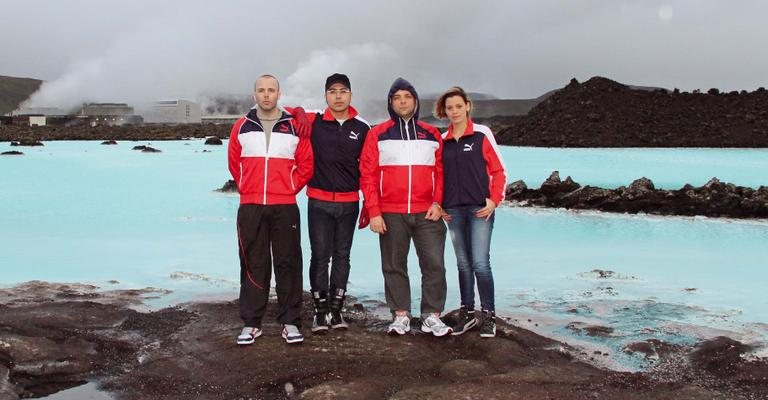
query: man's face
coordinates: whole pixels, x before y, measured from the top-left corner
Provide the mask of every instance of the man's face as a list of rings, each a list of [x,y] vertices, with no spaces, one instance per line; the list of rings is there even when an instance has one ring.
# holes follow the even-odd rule
[[[412,117],[415,111],[416,105],[416,101],[411,92],[401,89],[394,93],[391,99],[391,105],[396,114],[400,117],[406,119]]]
[[[268,112],[274,110],[277,105],[278,100],[280,96],[279,84],[278,84],[277,80],[271,77],[262,77],[256,80],[253,97],[260,109]]]
[[[342,112],[348,109],[350,105],[352,96],[351,92],[347,87],[340,83],[334,83],[326,92],[326,101],[329,108],[335,112]]]

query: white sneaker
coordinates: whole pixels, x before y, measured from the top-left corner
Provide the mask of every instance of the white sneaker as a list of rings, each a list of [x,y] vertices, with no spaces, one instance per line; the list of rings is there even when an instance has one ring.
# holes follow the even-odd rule
[[[249,327],[245,326],[237,338],[237,345],[248,345],[253,344],[256,338],[262,335],[262,329],[255,327]]]
[[[422,315],[422,322],[421,331],[427,333],[431,333],[435,336],[441,337],[451,333],[453,331],[451,327],[447,326],[438,316],[437,314],[432,313],[425,317]]]
[[[303,342],[304,338],[298,328],[294,325],[287,324],[283,325],[282,336],[285,340],[287,344]]]
[[[406,315],[398,316],[396,315],[392,323],[389,325],[387,333],[391,335],[403,335],[410,331],[410,319],[407,314]]]

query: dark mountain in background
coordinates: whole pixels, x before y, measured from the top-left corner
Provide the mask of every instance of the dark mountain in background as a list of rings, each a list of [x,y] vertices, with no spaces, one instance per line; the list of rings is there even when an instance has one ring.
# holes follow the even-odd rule
[[[496,132],[499,143],[509,145],[559,147],[768,147],[768,92],[762,87],[752,92],[747,91],[723,93],[716,89],[710,89],[707,93],[648,88],[635,88],[601,77],[595,77],[581,83],[574,79],[566,86],[535,106],[529,113],[523,116],[482,119],[485,123],[497,128]]]
[[[29,78],[21,78],[5,76],[0,76],[0,115],[6,114],[18,108],[19,105],[30,97],[34,92],[38,90],[43,81]]]

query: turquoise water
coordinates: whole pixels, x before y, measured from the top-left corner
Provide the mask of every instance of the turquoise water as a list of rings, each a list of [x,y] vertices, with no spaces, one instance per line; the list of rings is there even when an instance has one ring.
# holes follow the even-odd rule
[[[105,288],[155,286],[175,291],[162,300],[167,303],[215,296],[236,297],[238,265],[234,221],[238,197],[212,191],[229,179],[226,163],[226,146],[205,146],[198,140],[151,143],[163,153],[145,154],[130,148],[147,142],[121,142],[116,146],[103,146],[96,142],[47,142],[44,147],[21,149],[26,155],[0,159],[0,286],[31,280],[95,283]],[[725,330],[747,341],[764,341],[768,335],[768,298],[763,287],[768,278],[768,222],[678,217],[634,216],[588,212],[500,207],[491,247],[499,313],[512,317],[544,333],[616,349],[629,340],[657,337],[684,342]],[[658,187],[677,188],[685,183],[702,184],[712,177],[746,186],[768,185],[768,150],[652,149],[549,149],[501,147],[512,180],[522,179],[535,188],[555,169],[581,183],[609,187],[625,185],[642,175],[652,179]],[[349,293],[362,298],[383,300],[383,283],[379,267],[377,238],[365,229],[354,237]],[[594,339],[571,333],[563,326],[573,320],[612,325],[616,330],[610,339]],[[449,290],[447,308],[459,306],[455,262],[450,243],[445,247]],[[418,267],[413,253],[411,259],[414,293],[418,296]],[[589,272],[595,269],[615,271],[614,276],[604,280]],[[305,270],[310,256],[305,224],[303,231]],[[304,214],[306,200],[302,194],[298,200]],[[7,143],[1,143],[0,150],[10,149]]]

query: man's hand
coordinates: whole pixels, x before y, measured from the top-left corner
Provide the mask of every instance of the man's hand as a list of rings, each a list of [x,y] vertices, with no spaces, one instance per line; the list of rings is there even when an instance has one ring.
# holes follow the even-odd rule
[[[295,129],[298,134],[300,138],[311,138],[312,125],[305,111],[302,107],[294,107],[291,113],[295,123]]]
[[[442,216],[442,208],[437,203],[433,203],[430,207],[425,216],[425,219],[433,221],[438,221]]]
[[[367,209],[364,204],[361,210],[358,222],[358,229],[362,229],[369,225],[370,221],[368,209]]]
[[[371,231],[372,231],[379,234],[384,234],[387,230],[385,222],[382,216],[380,215],[370,219],[370,227]]]
[[[476,217],[481,218],[485,218],[487,221],[493,213],[496,207],[496,205],[490,198],[486,198],[486,206],[480,209],[475,213]]]

